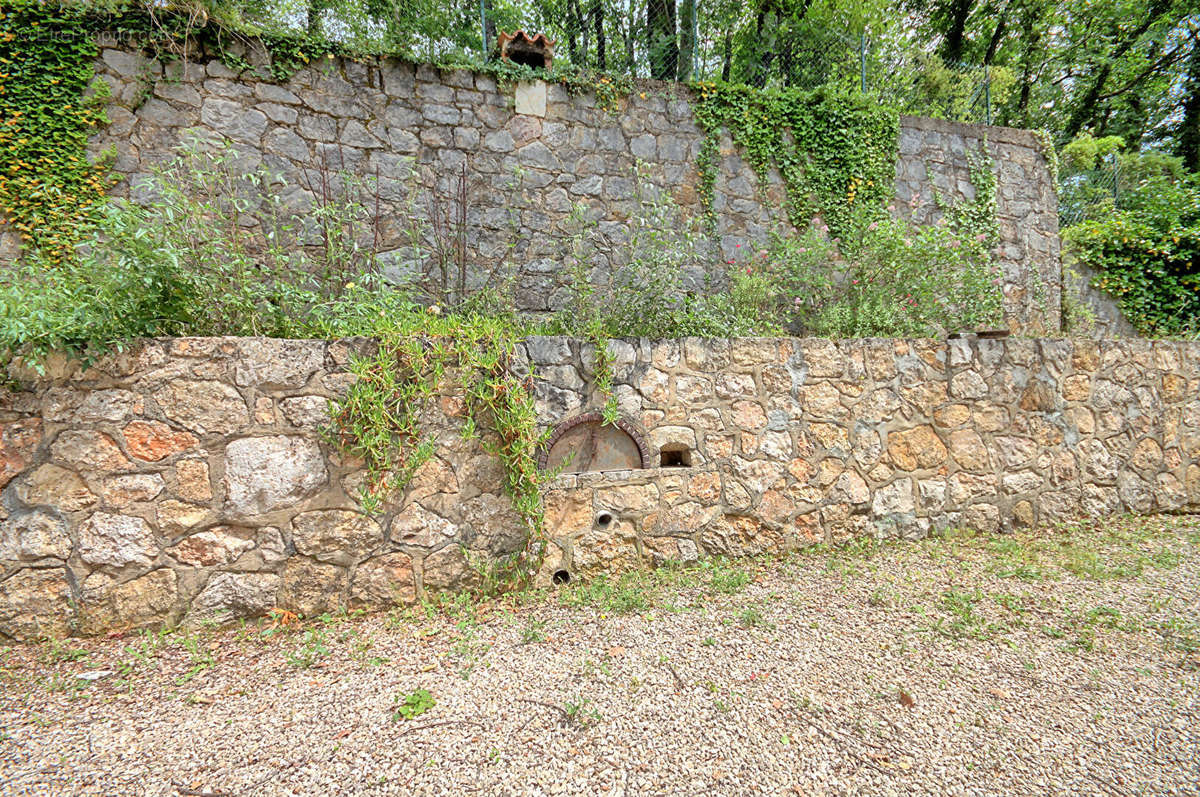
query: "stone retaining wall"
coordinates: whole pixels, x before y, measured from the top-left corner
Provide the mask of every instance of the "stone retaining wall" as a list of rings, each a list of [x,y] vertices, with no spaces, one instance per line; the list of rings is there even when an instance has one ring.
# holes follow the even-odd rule
[[[690,466],[561,475],[546,491],[546,525],[552,544],[539,581],[561,572],[575,579],[670,560],[767,552],[861,535],[914,538],[951,525],[993,531],[1087,514],[1200,510],[1200,344],[1144,341],[938,340],[688,339],[680,341],[613,341],[615,392],[624,417],[646,442],[651,465],[662,446],[686,451]],[[364,343],[225,338],[156,340],[86,370],[52,361],[45,377],[21,372],[26,390],[4,394],[0,407],[0,635],[24,638],[256,616],[276,606],[309,615],[344,607],[381,608],[435,590],[462,588],[477,579],[476,567],[521,545],[520,525],[501,489],[502,469],[476,442],[462,440],[462,400],[447,389],[438,395],[424,419],[437,438],[437,452],[400,496],[372,518],[355,501],[363,473],[327,445],[320,432],[329,405],[351,382],[344,365]],[[521,355],[535,366],[538,414],[547,429],[604,403],[590,383],[591,345],[564,338],[532,338]]]
[[[409,215],[427,216],[434,193],[447,205],[457,196],[456,181],[465,164],[469,184],[468,245],[472,263],[493,264],[505,257],[524,270],[515,290],[520,309],[539,312],[562,307],[566,294],[561,266],[571,228],[567,221],[574,205],[582,204],[605,238],[598,255],[611,261],[624,240],[635,193],[634,166],[641,161],[650,182],[667,188],[681,207],[697,218],[702,212],[696,163],[703,137],[694,120],[690,91],[674,83],[645,83],[610,110],[598,107],[594,95],[572,96],[560,85],[499,86],[490,76],[384,60],[319,59],[281,85],[234,72],[215,57],[198,52],[166,67],[137,50],[106,48],[96,63],[97,73],[111,86],[110,124],[91,139],[91,153],[115,152],[114,171],[135,183],[191,134],[232,140],[246,168],[264,164],[289,180],[280,198],[285,208],[306,208],[321,178],[313,172],[321,164],[379,177],[382,248],[395,273],[409,272]],[[1057,200],[1039,141],[1028,131],[903,117],[896,170],[898,207],[917,194],[916,216],[926,222],[939,215],[934,189],[950,202],[974,197],[968,158],[986,138],[995,162],[1002,241],[998,254],[1005,273],[1006,309],[1013,325],[1040,333],[1060,329]],[[724,260],[735,256],[738,245],[763,239],[786,194],[777,174],[763,187],[726,135],[721,144],[714,203]],[[15,240],[0,233],[0,262],[15,255]],[[261,52],[244,52],[251,63],[261,63]],[[416,165],[415,180],[408,180],[408,159]]]

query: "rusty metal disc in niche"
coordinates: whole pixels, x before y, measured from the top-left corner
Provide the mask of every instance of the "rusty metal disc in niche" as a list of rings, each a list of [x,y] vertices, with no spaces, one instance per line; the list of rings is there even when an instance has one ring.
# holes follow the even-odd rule
[[[651,467],[649,453],[644,440],[634,425],[621,417],[611,424],[605,424],[601,412],[588,412],[565,421],[556,428],[542,452],[540,464],[542,468],[554,468],[566,463],[563,472],[575,473],[591,471],[624,470]]]

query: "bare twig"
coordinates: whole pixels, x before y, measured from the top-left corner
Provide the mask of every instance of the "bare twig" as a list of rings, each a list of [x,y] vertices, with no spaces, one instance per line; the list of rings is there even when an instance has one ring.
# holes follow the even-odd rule
[[[568,720],[569,716],[566,710],[560,706],[539,700],[524,698],[518,698],[517,702],[527,703],[540,706],[551,709],[559,713],[559,714],[564,721]]]
[[[194,790],[181,785],[177,783],[172,783],[179,794],[185,797],[232,797],[232,793],[228,792],[224,792],[201,790]]]
[[[855,758],[863,764],[869,766],[886,775],[895,775],[897,773],[886,770],[867,757],[862,755],[851,749],[845,739],[827,730],[812,720],[802,715],[802,717],[809,725],[828,738],[836,743],[842,751]]]
[[[675,681],[676,685],[679,690],[683,690],[686,686],[686,684],[673,665],[668,662],[663,662],[662,666],[669,670]]]
[[[483,729],[484,727],[481,723],[470,720],[445,720],[441,721],[433,722],[412,726],[397,734],[397,738],[403,736],[419,731],[437,727],[455,725],[468,725]]]

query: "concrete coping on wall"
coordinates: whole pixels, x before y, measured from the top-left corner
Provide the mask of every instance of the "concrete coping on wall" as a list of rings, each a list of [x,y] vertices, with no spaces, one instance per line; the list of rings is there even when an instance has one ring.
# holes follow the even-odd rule
[[[901,126],[913,130],[936,132],[968,138],[986,139],[989,143],[1003,143],[1032,148],[1041,149],[1043,145],[1037,134],[1031,130],[978,123],[966,122],[911,115],[901,115]]]

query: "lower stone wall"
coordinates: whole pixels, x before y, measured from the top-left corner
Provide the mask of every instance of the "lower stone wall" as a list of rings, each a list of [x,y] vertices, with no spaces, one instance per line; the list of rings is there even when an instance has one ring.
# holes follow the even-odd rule
[[[993,531],[1087,514],[1200,510],[1200,343],[1042,340],[940,340],[687,339],[680,341],[611,341],[616,399],[652,466],[664,447],[682,456],[688,465],[560,475],[545,491],[546,525],[551,542],[540,582],[717,554],[742,555],[864,535],[917,537],[953,525]],[[227,338],[154,340],[83,370],[66,362],[50,362],[44,376],[12,369],[25,388],[0,398],[0,635],[21,638],[229,620],[281,608],[311,616],[342,607],[379,608],[412,601],[423,592],[462,589],[477,580],[478,568],[522,545],[521,526],[501,488],[504,471],[476,440],[464,440],[462,398],[444,389],[424,416],[437,450],[408,487],[372,517],[357,504],[361,464],[341,455],[322,437],[330,400],[342,395],[353,379],[345,365],[368,341],[291,341]],[[592,346],[566,338],[533,338],[522,344],[522,357],[533,367],[539,417],[547,429],[604,403],[591,381]]]

